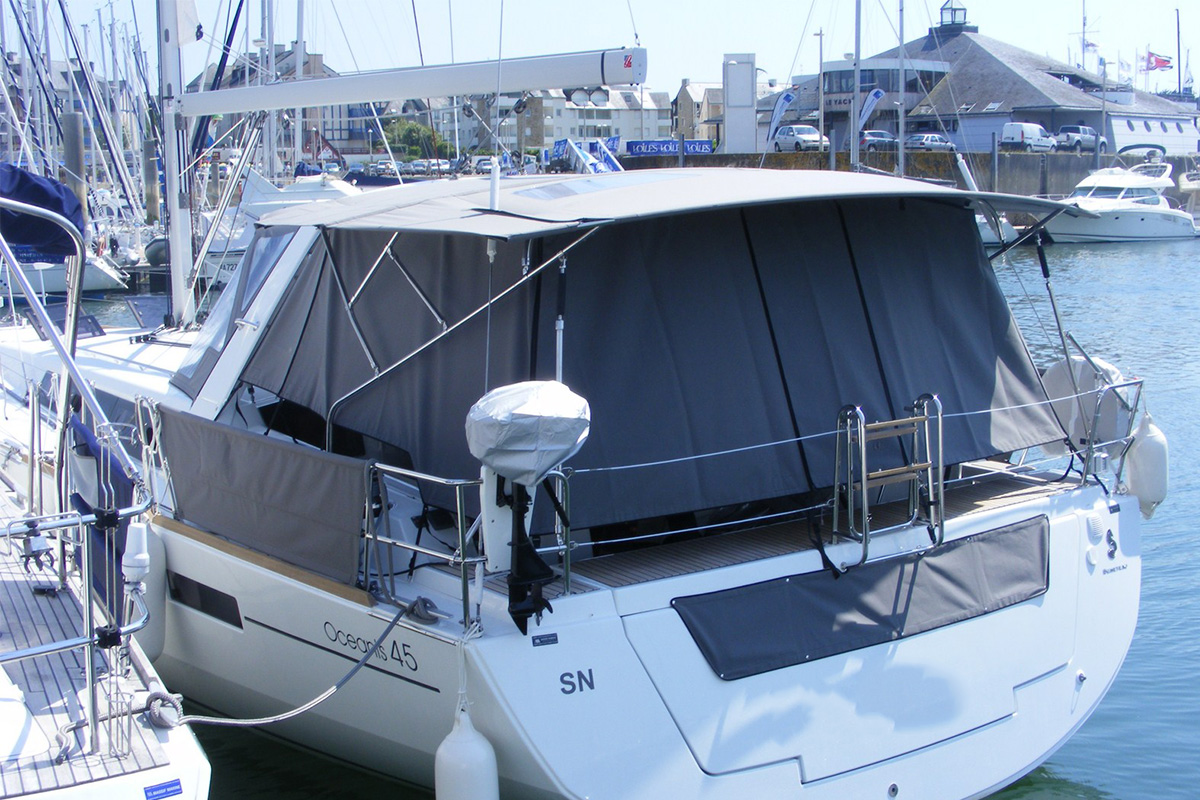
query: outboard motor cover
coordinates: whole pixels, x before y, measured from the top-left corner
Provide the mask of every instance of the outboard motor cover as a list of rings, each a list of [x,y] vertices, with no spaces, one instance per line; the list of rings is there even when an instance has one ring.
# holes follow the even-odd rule
[[[590,409],[587,401],[558,381],[530,381],[500,387],[488,393],[472,406],[466,420],[466,436],[471,454],[496,473],[517,484],[533,488],[555,467],[574,455],[586,441],[590,428]]]
[[[465,425],[469,451],[484,464],[481,500],[483,544],[488,565],[493,569],[508,568],[509,614],[522,634],[527,634],[530,617],[540,622],[543,613],[554,611],[543,593],[543,587],[555,580],[555,572],[540,556],[527,531],[527,518],[532,505],[532,489],[542,482],[564,524],[570,525],[545,476],[554,468],[576,453],[586,440],[590,426],[590,410],[587,402],[559,382],[527,382],[497,388],[480,399],[469,411]],[[503,487],[504,480],[511,481],[511,495]]]

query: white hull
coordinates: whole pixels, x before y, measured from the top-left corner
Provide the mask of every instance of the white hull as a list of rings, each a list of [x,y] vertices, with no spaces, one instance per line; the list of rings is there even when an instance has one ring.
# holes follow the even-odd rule
[[[1191,215],[1180,210],[1152,208],[1140,209],[1135,208],[1100,211],[1100,218],[1070,217],[1064,214],[1050,221],[1045,228],[1055,242],[1068,243],[1145,241],[1194,238],[1198,232]]]
[[[28,277],[34,288],[41,294],[66,294],[66,269],[64,264],[44,264],[23,265]],[[126,288],[120,275],[110,267],[100,264],[93,258],[85,269],[83,291],[88,292],[114,291]],[[11,292],[18,300],[23,302],[23,296],[15,282],[10,280],[7,266],[0,263],[0,291],[6,298]]]
[[[497,750],[503,791],[519,796],[617,798],[680,796],[703,798],[885,796],[893,783],[908,797],[966,798],[983,796],[1037,766],[1081,725],[1104,695],[1126,654],[1136,621],[1140,580],[1140,519],[1132,498],[1112,517],[1098,488],[1087,488],[1079,499],[1113,531],[1121,551],[1095,568],[1087,564],[1088,537],[1079,503],[1047,500],[951,522],[948,539],[1041,514],[1051,514],[1050,589],[1042,598],[902,640],[726,683],[716,678],[669,603],[672,598],[822,569],[816,552],[808,551],[713,572],[554,599],[554,613],[522,637],[505,615],[505,598],[489,589],[484,602],[484,635],[469,647],[468,687],[473,721]],[[266,716],[302,704],[339,679],[385,627],[394,610],[335,596],[267,558],[252,564],[207,536],[163,529],[170,570],[235,599],[240,627],[175,601],[168,603],[166,648],[157,665],[171,686],[232,716]],[[458,578],[423,570],[410,591],[433,598],[454,617],[432,627],[402,621],[367,668],[325,704],[272,732],[352,763],[424,785],[432,785],[433,753],[452,725],[458,682],[454,638],[461,629],[452,597]],[[554,646],[534,647],[530,637],[556,634]],[[772,625],[771,608],[747,625]]]

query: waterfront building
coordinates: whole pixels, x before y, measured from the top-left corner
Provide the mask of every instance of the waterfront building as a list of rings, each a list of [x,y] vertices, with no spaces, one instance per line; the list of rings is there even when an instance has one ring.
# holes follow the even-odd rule
[[[1196,102],[1181,103],[1123,84],[1076,66],[988,37],[968,21],[965,5],[953,0],[943,5],[941,21],[923,36],[903,45],[904,87],[900,90],[901,51],[899,46],[861,60],[860,96],[867,99],[875,88],[885,92],[874,105],[863,128],[880,129],[902,136],[923,131],[945,134],[961,151],[990,152],[1006,122],[1036,122],[1053,133],[1063,125],[1087,125],[1104,133],[1110,153],[1130,144],[1159,144],[1170,154],[1194,153],[1200,147]],[[851,128],[849,111],[854,87],[854,60],[825,61],[822,71],[826,134],[843,149]],[[799,95],[784,120],[814,124],[818,117],[818,75],[793,77]],[[899,130],[900,105],[905,111],[904,133]],[[765,128],[770,118],[760,114],[760,125]]]

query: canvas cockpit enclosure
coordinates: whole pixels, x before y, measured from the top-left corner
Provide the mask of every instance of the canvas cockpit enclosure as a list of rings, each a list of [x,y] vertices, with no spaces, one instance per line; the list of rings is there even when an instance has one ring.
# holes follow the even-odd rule
[[[417,471],[462,479],[479,474],[462,431],[467,410],[485,392],[500,385],[556,377],[556,321],[562,315],[562,382],[590,402],[593,424],[588,444],[571,461],[572,524],[591,527],[803,494],[832,485],[834,429],[841,407],[858,404],[869,419],[895,419],[922,393],[938,394],[945,410],[945,461],[956,463],[1061,438],[1036,373],[979,242],[974,213],[961,192],[908,190],[908,182],[885,181],[886,191],[770,198],[782,179],[772,176],[754,201],[739,172],[728,193],[741,203],[688,200],[696,208],[640,208],[625,218],[601,224],[582,221],[612,216],[622,191],[646,190],[663,176],[643,177],[640,184],[540,180],[513,188],[508,222],[473,209],[452,224],[417,217],[386,230],[381,198],[369,199],[357,218],[351,201],[336,201],[242,374],[242,381],[406,454]],[[471,217],[489,217],[480,229],[520,229],[507,240],[475,235]],[[719,195],[720,175],[688,177],[690,187]],[[557,201],[570,204],[579,221],[559,220]],[[898,449],[877,458],[903,460]],[[634,192],[630,203],[649,203]]]

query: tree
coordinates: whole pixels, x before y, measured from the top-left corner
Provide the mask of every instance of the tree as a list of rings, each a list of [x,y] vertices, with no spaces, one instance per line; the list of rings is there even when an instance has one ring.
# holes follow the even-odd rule
[[[394,120],[385,127],[385,135],[392,152],[407,159],[436,157],[447,158],[450,154],[450,143],[439,138],[435,131],[428,127],[415,122],[404,120]]]

